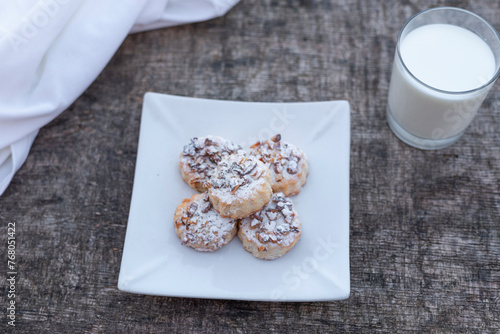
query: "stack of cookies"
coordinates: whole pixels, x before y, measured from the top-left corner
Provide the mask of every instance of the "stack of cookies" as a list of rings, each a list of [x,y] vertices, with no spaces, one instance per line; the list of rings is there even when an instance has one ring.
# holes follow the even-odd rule
[[[289,197],[298,194],[301,188],[305,184],[309,169],[307,159],[304,153],[292,144],[282,141],[279,134],[269,140],[257,142],[247,151],[223,138],[214,136],[194,137],[184,148],[180,156],[179,166],[182,179],[194,189],[202,193],[185,200],[177,207],[174,217],[175,230],[183,245],[191,247],[198,251],[214,251],[229,243],[237,234],[248,252],[258,258],[268,260],[280,257],[289,251],[297,242],[301,233],[301,223]]]

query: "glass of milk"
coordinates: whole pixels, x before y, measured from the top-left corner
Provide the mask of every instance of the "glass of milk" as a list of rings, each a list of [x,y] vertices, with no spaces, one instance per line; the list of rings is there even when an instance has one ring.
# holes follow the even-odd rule
[[[422,149],[438,149],[451,145],[460,138],[474,117],[484,99],[500,73],[500,36],[490,24],[480,17],[465,10],[449,7],[440,7],[427,10],[417,14],[408,20],[399,33],[396,49],[388,97],[387,116],[389,126],[400,139],[410,145]]]

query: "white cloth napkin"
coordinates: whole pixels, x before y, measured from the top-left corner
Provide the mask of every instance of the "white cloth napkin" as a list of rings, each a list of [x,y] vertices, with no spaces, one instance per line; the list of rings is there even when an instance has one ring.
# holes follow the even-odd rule
[[[240,0],[0,0],[0,195],[5,191],[13,176],[24,162],[39,129],[65,110],[93,81],[106,65],[125,38],[130,33],[206,20],[223,15]]]

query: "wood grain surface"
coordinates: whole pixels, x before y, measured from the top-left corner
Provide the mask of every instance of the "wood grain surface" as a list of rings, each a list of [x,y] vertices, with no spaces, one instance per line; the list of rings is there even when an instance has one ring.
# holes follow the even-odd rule
[[[483,16],[500,31],[500,4],[499,0],[464,1],[247,0],[238,4],[225,17],[211,21],[132,35],[128,37],[100,76],[70,108],[41,131],[26,162],[0,200],[0,243],[2,248],[0,286],[2,317],[0,333],[12,330],[7,325],[7,223],[16,222],[18,279],[16,289],[17,314],[15,333],[139,333],[156,332],[189,333],[379,333],[404,332],[429,333],[500,333],[500,86],[497,82],[464,137],[451,147],[437,151],[421,151],[405,145],[394,136],[387,125],[385,115],[388,87],[397,33],[408,17],[426,8],[445,5],[464,8]],[[246,101],[312,101],[346,99],[351,103],[350,234],[351,297],[344,301],[312,303],[274,303],[172,298],[128,294],[116,289],[131,197],[143,96],[148,91],[196,97]]]

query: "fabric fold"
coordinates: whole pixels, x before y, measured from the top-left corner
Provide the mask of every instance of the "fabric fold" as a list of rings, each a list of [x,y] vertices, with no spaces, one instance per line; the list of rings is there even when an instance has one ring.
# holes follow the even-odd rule
[[[77,99],[95,79],[106,65],[129,33],[143,31],[210,19],[226,13],[238,0],[119,0],[27,0],[22,5],[15,1],[3,5],[0,28],[0,92],[0,195],[3,193],[15,173],[25,160],[38,130],[56,117]]]

